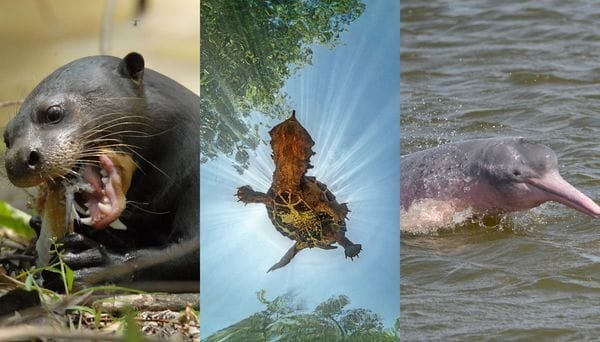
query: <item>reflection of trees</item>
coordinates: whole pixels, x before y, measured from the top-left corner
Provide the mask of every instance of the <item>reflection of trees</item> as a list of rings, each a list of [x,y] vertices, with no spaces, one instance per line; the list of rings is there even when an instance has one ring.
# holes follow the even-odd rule
[[[259,143],[258,126],[250,127],[242,118],[255,109],[271,117],[282,117],[289,114],[284,95],[279,93],[285,81],[296,69],[311,62],[312,51],[309,46],[314,43],[333,47],[348,24],[358,18],[364,10],[364,5],[358,0],[233,0],[229,1],[215,0],[202,0],[201,5],[201,120],[202,162],[215,157],[220,153],[235,157],[239,164],[243,166],[247,160],[246,148],[254,149]]]
[[[384,330],[381,318],[370,310],[360,308],[346,309],[350,302],[349,298],[344,295],[334,296],[321,303],[310,313],[303,312],[305,306],[302,302],[296,301],[293,294],[287,293],[270,300],[265,297],[265,289],[257,293],[258,300],[266,307],[262,311],[255,313],[239,322],[208,337],[205,341],[271,341],[275,340],[280,341],[397,341],[397,333]]]

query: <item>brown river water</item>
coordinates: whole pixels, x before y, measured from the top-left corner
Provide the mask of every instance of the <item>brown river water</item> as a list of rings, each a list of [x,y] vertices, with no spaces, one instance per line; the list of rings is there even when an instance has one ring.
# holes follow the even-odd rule
[[[401,143],[403,154],[449,142],[473,138],[504,136],[523,136],[551,147],[558,156],[560,172],[565,179],[596,201],[600,203],[600,3],[593,1],[467,1],[433,1],[401,0]],[[440,232],[423,235],[401,235],[401,340],[575,340],[600,338],[600,222],[559,204],[549,203],[530,211],[477,222],[465,221]]]

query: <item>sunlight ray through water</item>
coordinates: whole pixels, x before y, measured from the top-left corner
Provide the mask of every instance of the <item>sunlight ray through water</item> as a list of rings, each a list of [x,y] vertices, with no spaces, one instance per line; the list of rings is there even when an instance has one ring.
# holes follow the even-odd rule
[[[345,259],[343,248],[325,250],[315,248],[303,250],[286,266],[273,272],[265,273],[292,246],[293,241],[281,235],[269,220],[264,205],[239,203],[234,195],[238,187],[249,184],[256,191],[265,192],[269,189],[274,168],[268,131],[280,121],[253,113],[246,119],[250,127],[259,123],[259,134],[262,140],[255,151],[249,151],[249,167],[241,175],[233,168],[234,160],[222,156],[201,166],[202,193],[201,224],[202,265],[201,298],[203,317],[211,317],[203,325],[203,333],[209,334],[236,322],[263,308],[256,298],[255,292],[264,288],[271,297],[294,290],[310,307],[334,295],[345,294],[351,299],[352,306],[369,309],[381,316],[386,327],[391,327],[398,316],[399,252],[399,178],[399,79],[397,17],[382,15],[393,12],[397,4],[369,4],[364,14],[341,38],[342,44],[333,50],[315,47],[312,65],[305,67],[287,81],[283,91],[288,94],[291,107],[295,109],[298,121],[307,129],[315,143],[313,150],[317,153],[310,159],[313,166],[307,174],[326,184],[340,203],[347,202],[350,210],[346,235],[352,242],[362,244],[363,249],[359,258]]]

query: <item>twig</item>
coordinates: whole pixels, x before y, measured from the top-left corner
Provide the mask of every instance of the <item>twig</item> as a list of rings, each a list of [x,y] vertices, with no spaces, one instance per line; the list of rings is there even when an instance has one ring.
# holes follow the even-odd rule
[[[27,261],[35,261],[35,257],[30,255],[18,254],[11,254],[1,255],[0,253],[0,260],[8,260]]]
[[[166,251],[160,255],[154,255],[147,257],[141,257],[112,266],[110,266],[99,272],[89,275],[83,279],[83,282],[91,284],[96,284],[100,282],[115,278],[156,265],[160,264],[167,261],[172,260],[198,249],[198,241],[194,240],[189,240],[172,246],[168,252]]]
[[[107,297],[94,301],[93,307],[98,311],[105,312],[112,314],[117,314],[121,313],[128,308],[132,308],[137,311],[158,311],[162,310],[179,311],[184,309],[189,306],[199,309],[199,294],[195,293],[181,294],[166,294],[154,293],[151,294],[122,295]],[[90,301],[96,297],[90,297]]]
[[[7,327],[3,327],[0,331],[0,341],[28,340],[47,339],[57,339],[81,341],[123,341],[123,336],[109,335],[87,330],[79,330],[75,331],[61,330],[51,327],[42,327],[30,325],[19,325],[21,326]],[[156,338],[143,337],[142,340],[147,341],[161,341]]]

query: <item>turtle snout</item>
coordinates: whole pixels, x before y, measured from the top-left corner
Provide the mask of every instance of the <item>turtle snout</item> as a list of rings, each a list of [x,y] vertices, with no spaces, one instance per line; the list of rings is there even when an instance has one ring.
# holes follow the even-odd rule
[[[10,147],[10,142],[7,144],[9,147],[6,152],[6,157],[5,164],[8,177],[12,184],[21,187],[28,187],[38,185],[41,181],[40,171],[43,167],[44,159],[42,154],[38,149],[29,147],[22,147],[18,148],[14,147]]]

